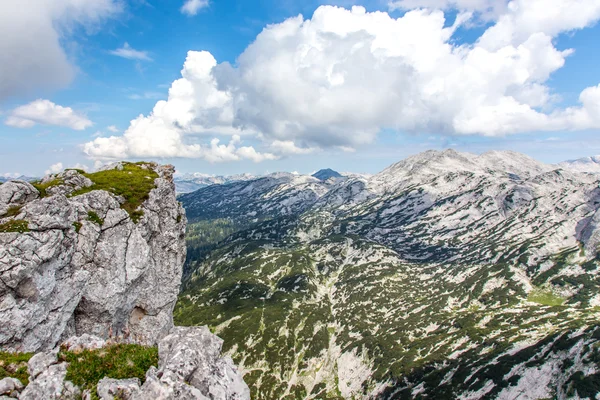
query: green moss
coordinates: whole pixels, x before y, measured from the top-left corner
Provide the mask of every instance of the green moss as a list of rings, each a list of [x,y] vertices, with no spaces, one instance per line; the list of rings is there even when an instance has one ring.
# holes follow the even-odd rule
[[[28,227],[28,222],[24,220],[11,220],[5,223],[0,224],[0,233],[24,233],[30,231]]]
[[[555,294],[549,289],[542,289],[536,288],[529,293],[528,297],[528,301],[536,303],[547,306],[561,306],[565,301],[565,299]]]
[[[93,183],[92,187],[83,188],[73,193],[72,196],[80,195],[95,190],[104,190],[124,198],[125,202],[120,207],[127,211],[134,222],[138,222],[143,215],[142,211],[138,209],[144,201],[148,199],[150,191],[155,188],[154,180],[158,178],[158,174],[149,167],[144,168],[148,163],[123,163],[123,170],[111,170],[101,171],[94,173],[84,173],[83,175],[90,179]]]
[[[27,363],[34,353],[18,353],[0,352],[0,380],[7,377],[15,378],[25,385],[27,385],[29,381],[29,375],[27,369]]]
[[[41,183],[40,181],[32,182],[31,184],[39,191],[41,199],[48,196],[47,191],[50,187],[63,185],[65,183],[60,179],[54,179],[45,183]]]
[[[79,352],[73,352],[62,350],[59,354],[59,360],[69,362],[66,379],[72,382],[83,390],[88,389],[95,394],[98,381],[105,377],[117,379],[138,378],[143,382],[145,378],[146,371],[152,366],[158,366],[158,347],[148,347],[131,344],[117,344],[96,350],[86,350]]]
[[[101,226],[104,224],[104,219],[100,218],[96,212],[92,211],[88,211],[88,220],[97,224]]]
[[[76,232],[79,233],[80,229],[82,228],[82,224],[81,223],[76,221],[77,222],[73,222],[73,226],[74,226]]]

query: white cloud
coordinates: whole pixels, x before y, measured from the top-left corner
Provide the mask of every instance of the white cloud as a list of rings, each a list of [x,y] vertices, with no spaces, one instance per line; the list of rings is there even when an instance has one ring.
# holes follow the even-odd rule
[[[144,92],[140,94],[136,93],[135,93],[128,95],[128,98],[134,100],[150,100],[155,99],[153,100],[159,99],[164,97],[164,93],[154,92]]]
[[[444,10],[451,9],[456,9],[462,11],[477,12],[486,19],[495,18],[505,12],[508,6],[508,0],[396,0],[388,3],[391,10],[401,9],[404,10],[410,10],[418,8],[440,9]]]
[[[141,115],[137,120],[132,121],[132,125],[123,136],[99,137],[83,146],[83,150],[89,157],[100,160],[125,159],[132,157],[142,158],[171,157],[200,158],[212,162],[224,162],[246,160],[257,162],[279,158],[271,153],[260,153],[250,146],[238,146],[241,142],[240,136],[234,135],[228,144],[220,144],[220,140],[216,138],[212,139],[208,145],[192,144],[185,144],[183,134],[176,129],[158,125],[156,121],[150,121]]]
[[[6,125],[19,128],[30,128],[38,124],[43,125],[52,125],[66,127],[76,130],[84,130],[94,124],[83,114],[76,112],[71,108],[58,105],[48,100],[38,99],[28,104],[18,107],[11,111],[5,121]]]
[[[51,165],[45,172],[46,175],[52,174],[56,174],[61,172],[64,170],[63,165],[61,162],[58,162],[58,163]]]
[[[317,150],[316,148],[307,148],[299,147],[292,141],[287,141],[275,140],[270,146],[274,153],[283,155],[302,154],[308,154],[313,152]]]
[[[452,38],[456,29],[473,17],[468,13],[460,14],[453,26],[447,26],[443,11],[428,9],[413,10],[396,19],[384,12],[370,13],[360,6],[350,10],[329,6],[319,7],[309,21],[300,16],[266,27],[233,64],[219,64],[209,52],[189,51],[180,78],[172,84],[167,101],[158,101],[149,116],[140,116],[132,122],[125,134],[86,144],[89,155],[99,157],[108,154],[121,157],[134,155],[154,156],[206,157],[206,147],[193,143],[191,134],[256,135],[273,154],[298,154],[312,149],[330,147],[349,151],[374,140],[378,132],[385,129],[428,134],[499,136],[523,132],[600,128],[600,89],[593,87],[582,92],[579,105],[558,110],[552,102],[557,96],[546,84],[552,73],[563,67],[572,50],[557,50],[552,41],[560,33],[589,26],[600,19],[600,2],[579,0],[514,0],[495,16],[495,20],[475,43],[460,45]],[[440,7],[458,6],[481,13],[497,2],[438,1]],[[220,160],[235,159],[223,155]]]
[[[46,175],[53,174],[57,174],[62,172],[66,169],[65,168],[62,162],[58,162],[58,163],[51,165],[45,172]],[[79,163],[75,163],[75,164],[67,168],[74,169],[80,169],[85,171],[89,171],[89,169],[87,165]]]
[[[193,16],[197,14],[200,10],[209,6],[209,0],[186,0],[184,4],[181,8],[180,11],[185,14],[189,16]]]
[[[132,60],[152,61],[152,59],[149,55],[147,51],[142,51],[132,48],[126,41],[121,48],[114,50],[110,51],[109,53],[116,56]]]
[[[108,130],[113,133],[118,133],[119,131],[119,129],[114,125],[110,125],[112,126],[108,126],[107,129]]]
[[[117,15],[121,10],[120,0],[10,0],[2,2],[0,16],[0,55],[0,102],[10,97],[22,95],[39,90],[58,88],[68,84],[75,77],[76,69],[62,46],[65,39],[70,37],[77,27],[83,26],[88,31],[96,27],[106,19]]]

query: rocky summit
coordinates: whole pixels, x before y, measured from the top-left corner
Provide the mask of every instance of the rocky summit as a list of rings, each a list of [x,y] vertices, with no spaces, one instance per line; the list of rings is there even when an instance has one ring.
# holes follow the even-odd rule
[[[428,151],[401,161],[370,177],[357,176],[324,182],[313,177],[281,174],[222,186],[212,186],[180,197],[190,219],[183,289],[175,310],[175,322],[184,325],[207,325],[224,340],[224,349],[240,367],[255,399],[595,399],[600,391],[600,187],[599,177],[545,164],[515,152],[491,152],[479,155],[449,151]]]
[[[183,208],[176,199],[173,179],[174,167],[149,163],[116,163],[90,174],[80,170],[68,170],[36,182],[10,181],[0,185],[0,366],[0,395],[24,399],[119,398],[146,399],[248,399],[250,392],[230,359],[221,357],[221,340],[202,327],[180,328],[173,326],[173,311],[181,283],[182,268],[186,254],[185,236],[186,218]],[[104,365],[106,376],[89,376],[90,372],[101,371]]]

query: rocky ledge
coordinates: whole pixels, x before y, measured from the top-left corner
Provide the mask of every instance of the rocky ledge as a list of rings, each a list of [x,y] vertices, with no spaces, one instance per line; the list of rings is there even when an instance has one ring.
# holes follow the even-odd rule
[[[163,399],[248,399],[249,391],[230,359],[220,357],[222,341],[204,328],[173,327],[173,310],[179,290],[185,253],[185,213],[175,196],[172,166],[162,166],[152,163],[115,163],[91,175],[79,170],[69,170],[33,183],[16,181],[0,184],[0,344],[0,349],[8,354],[37,353],[27,362],[28,386],[9,375],[0,381],[0,399],[9,396],[27,399],[91,398],[92,393],[81,389],[67,379],[69,364],[59,358],[60,348],[75,352],[102,347],[108,343],[133,343],[146,346],[158,346],[158,366],[148,369],[143,385],[137,379],[119,380],[105,378],[98,383],[97,394],[100,398]],[[0,379],[3,366],[0,362]]]

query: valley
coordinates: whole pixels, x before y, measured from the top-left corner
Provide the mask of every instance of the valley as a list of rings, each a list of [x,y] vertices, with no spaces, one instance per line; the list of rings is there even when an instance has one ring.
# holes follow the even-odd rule
[[[224,340],[224,349],[241,369],[255,399],[462,398],[568,398],[596,392],[600,309],[598,239],[600,196],[598,177],[546,165],[514,152],[491,152],[478,156],[451,151],[423,153],[400,162],[371,177],[331,177],[325,180],[283,173],[225,185],[214,185],[179,197],[188,215],[188,252],[181,294],[174,313],[177,325],[206,325]]]

